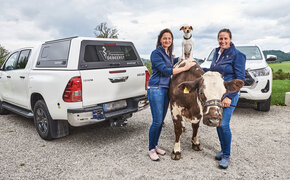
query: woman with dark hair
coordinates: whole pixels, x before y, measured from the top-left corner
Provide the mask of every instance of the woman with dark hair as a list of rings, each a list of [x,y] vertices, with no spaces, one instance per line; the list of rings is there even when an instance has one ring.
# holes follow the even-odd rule
[[[172,54],[173,50],[173,36],[172,32],[168,29],[163,29],[158,36],[156,45],[156,49],[152,52],[150,57],[151,61],[152,74],[149,80],[148,85],[147,93],[152,115],[152,123],[150,127],[149,134],[149,149],[148,154],[151,160],[156,161],[160,160],[158,154],[165,155],[165,151],[157,147],[162,127],[162,123],[166,115],[168,109],[169,101],[168,91],[171,75],[180,73],[181,72],[189,70],[196,63],[192,62],[186,63],[185,66],[173,69],[173,65],[178,61],[178,58],[173,58]]]
[[[235,79],[245,80],[245,68],[246,56],[238,50],[237,50],[232,42],[232,32],[228,29],[223,29],[219,31],[217,38],[220,47],[216,48],[212,63],[209,69],[204,68],[204,71],[216,71],[220,73],[223,77],[225,81],[229,81]],[[232,136],[230,128],[230,120],[236,105],[238,101],[239,97],[238,91],[233,93],[226,93],[222,101],[223,111],[223,115],[221,127],[217,127],[217,131],[221,147],[221,152],[218,153],[215,158],[220,161],[218,166],[222,168],[227,168],[229,164],[230,153],[231,149],[231,138]]]

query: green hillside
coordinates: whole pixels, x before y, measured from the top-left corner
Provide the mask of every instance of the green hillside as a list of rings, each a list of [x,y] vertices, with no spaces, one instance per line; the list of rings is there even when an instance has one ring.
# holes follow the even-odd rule
[[[267,55],[272,54],[270,55],[275,55],[277,56],[277,60],[280,61],[290,61],[290,54],[288,53],[286,53],[280,50],[264,50],[263,53],[266,59]]]

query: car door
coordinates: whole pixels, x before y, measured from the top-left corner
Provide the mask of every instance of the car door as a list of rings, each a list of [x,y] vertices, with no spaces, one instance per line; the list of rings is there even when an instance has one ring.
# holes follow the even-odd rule
[[[1,80],[2,82],[0,88],[2,96],[2,98],[4,101],[13,102],[13,93],[14,85],[12,82],[13,71],[16,69],[17,62],[19,54],[18,50],[17,52],[12,53],[8,58],[5,63],[2,70]]]
[[[24,108],[28,108],[29,107],[28,88],[28,70],[26,67],[26,65],[28,61],[31,50],[29,49],[23,49],[25,50],[21,50],[17,61],[16,68],[12,71],[10,71],[11,75],[11,83],[13,83],[13,95],[12,99],[15,104]]]

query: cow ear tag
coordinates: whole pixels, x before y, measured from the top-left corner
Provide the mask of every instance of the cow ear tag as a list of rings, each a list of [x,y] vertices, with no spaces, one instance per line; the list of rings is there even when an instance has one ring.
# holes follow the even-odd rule
[[[184,90],[184,94],[188,94],[189,92],[189,91],[185,86]]]

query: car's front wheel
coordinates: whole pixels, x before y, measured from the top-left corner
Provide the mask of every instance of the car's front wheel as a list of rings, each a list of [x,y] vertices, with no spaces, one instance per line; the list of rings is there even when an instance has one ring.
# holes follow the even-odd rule
[[[266,112],[270,110],[271,100],[271,95],[266,101],[260,102],[257,103],[257,110],[260,111],[265,111]]]

